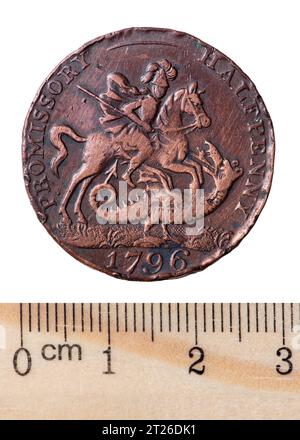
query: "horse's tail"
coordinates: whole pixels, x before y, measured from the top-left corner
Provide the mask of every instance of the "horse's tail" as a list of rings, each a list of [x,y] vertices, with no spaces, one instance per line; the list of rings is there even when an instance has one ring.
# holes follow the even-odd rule
[[[54,174],[58,177],[58,168],[61,163],[66,157],[68,152],[64,143],[61,138],[61,134],[65,134],[69,136],[73,139],[78,142],[84,142],[87,140],[82,137],[77,135],[70,127],[66,126],[55,126],[50,129],[50,138],[51,142],[55,147],[58,151],[57,155],[52,159],[51,164],[51,168]]]

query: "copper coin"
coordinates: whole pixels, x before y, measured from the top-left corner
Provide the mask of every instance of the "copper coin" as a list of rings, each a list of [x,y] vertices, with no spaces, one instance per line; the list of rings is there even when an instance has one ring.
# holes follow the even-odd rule
[[[185,275],[205,268],[236,247],[254,224],[266,201],[271,184],[274,158],[274,137],[271,119],[263,101],[250,79],[227,56],[195,37],[181,32],[152,28],[132,28],[109,34],[85,45],[62,61],[42,84],[28,112],[23,133],[23,162],[25,182],[30,199],[39,219],[58,244],[80,261],[107,274],[130,280],[158,280]]]

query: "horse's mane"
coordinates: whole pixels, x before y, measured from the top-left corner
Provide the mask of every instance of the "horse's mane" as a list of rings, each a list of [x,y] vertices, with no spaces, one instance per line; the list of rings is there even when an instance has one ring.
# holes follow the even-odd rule
[[[161,125],[161,124],[165,126],[168,125],[169,121],[169,114],[172,109],[174,105],[178,100],[182,98],[182,97],[186,91],[187,90],[183,88],[174,92],[169,96],[167,98],[163,104],[157,116],[157,125]]]

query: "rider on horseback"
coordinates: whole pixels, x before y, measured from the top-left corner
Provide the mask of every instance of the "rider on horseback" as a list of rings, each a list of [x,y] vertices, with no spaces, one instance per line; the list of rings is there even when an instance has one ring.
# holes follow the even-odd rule
[[[165,96],[169,87],[169,80],[174,80],[177,74],[176,70],[169,61],[164,59],[154,63],[149,64],[141,78],[141,83],[146,86],[141,89],[131,86],[127,78],[120,73],[110,73],[107,77],[107,91],[99,97],[101,97],[100,107],[105,116],[100,117],[100,122],[105,131],[112,134],[122,150],[123,154],[130,158],[130,162],[127,171],[122,175],[123,179],[127,181],[130,186],[135,186],[131,178],[132,173],[152,154],[153,150],[149,134],[154,131],[152,124],[159,109],[162,98]],[[134,151],[137,153],[132,157],[128,156],[128,151]]]

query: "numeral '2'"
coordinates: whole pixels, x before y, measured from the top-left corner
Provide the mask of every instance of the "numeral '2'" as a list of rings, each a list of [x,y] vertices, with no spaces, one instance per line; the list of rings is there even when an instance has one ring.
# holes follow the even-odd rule
[[[194,373],[199,375],[203,375],[205,371],[205,365],[200,366],[200,365],[204,360],[205,354],[204,356],[204,351],[201,347],[195,346],[189,350],[189,357],[192,358],[197,355],[197,360],[192,363],[189,368],[189,373]]]

